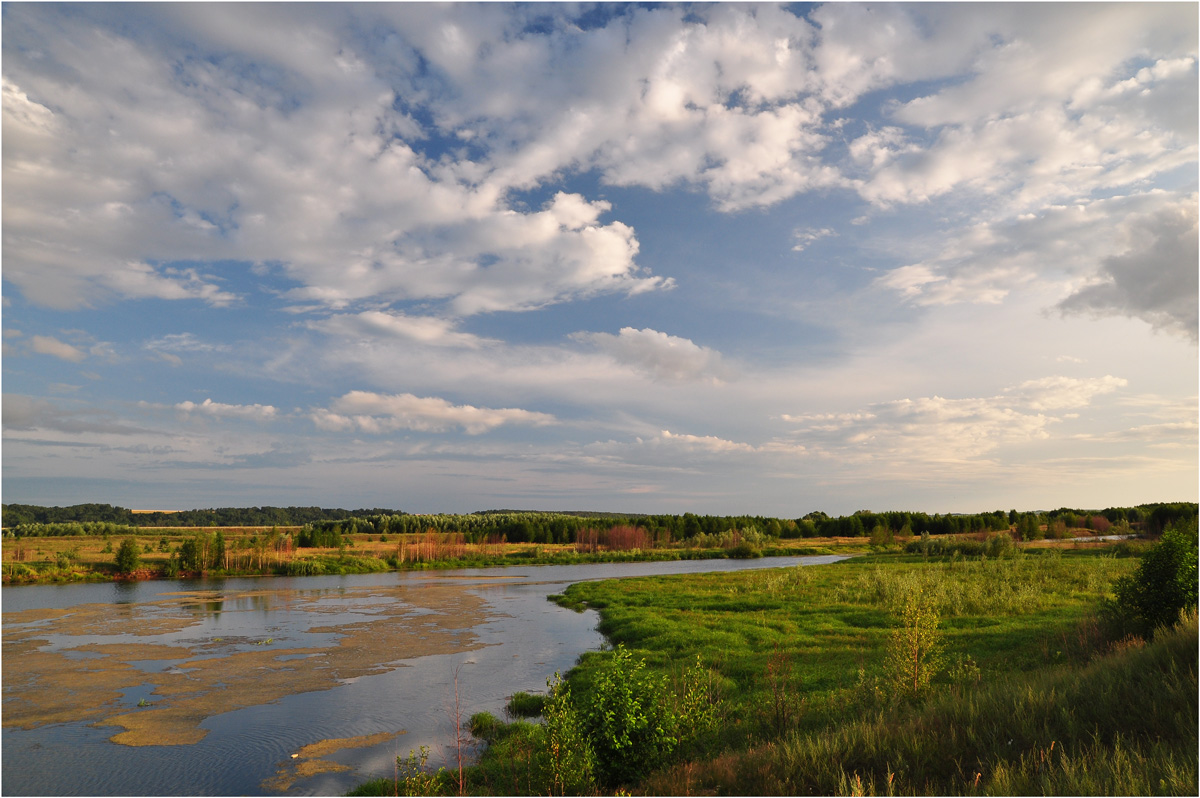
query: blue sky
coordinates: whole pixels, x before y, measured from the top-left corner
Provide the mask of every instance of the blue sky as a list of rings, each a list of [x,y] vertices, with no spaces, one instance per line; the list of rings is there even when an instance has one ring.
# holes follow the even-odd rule
[[[61,505],[92,501],[149,509],[291,504],[454,512],[506,508],[775,515],[896,509],[942,512],[1106,506],[1197,499],[1197,9],[1195,4],[1053,4],[577,6],[550,4],[8,4],[3,5],[3,501]]]

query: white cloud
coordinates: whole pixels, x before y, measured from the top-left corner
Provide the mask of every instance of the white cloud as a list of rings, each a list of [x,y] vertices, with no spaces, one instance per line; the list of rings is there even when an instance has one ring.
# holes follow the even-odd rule
[[[936,243],[937,249],[926,259],[890,270],[876,279],[875,285],[896,291],[917,305],[944,305],[962,302],[993,303],[1003,301],[1011,292],[1040,281],[1060,284],[1071,295],[1057,306],[1061,311],[1139,317],[1159,328],[1195,337],[1197,314],[1197,197],[1161,191],[1150,192],[1047,208],[1010,219],[981,222],[961,229]]]
[[[227,404],[214,402],[210,399],[206,399],[198,404],[190,401],[186,401],[176,404],[175,408],[187,415],[195,413],[216,418],[232,418],[245,420],[266,421],[275,419],[277,415],[276,407],[261,404],[245,405]]]
[[[1055,376],[1027,381],[1013,388],[1006,389],[1005,393],[1032,409],[1038,411],[1049,411],[1078,408],[1087,406],[1095,396],[1111,393],[1128,385],[1128,380],[1107,375],[1100,378],[1074,378],[1062,376]]]
[[[411,394],[387,395],[364,391],[351,391],[334,401],[330,407],[315,410],[311,415],[313,422],[321,429],[329,431],[342,431],[354,429],[369,433],[380,434],[403,429],[431,432],[442,432],[459,427],[474,436],[506,424],[542,426],[558,423],[552,415],[513,408],[493,409],[476,407],[469,405],[453,405],[444,399],[436,397],[418,397]]]
[[[749,452],[755,451],[755,447],[745,443],[740,443],[713,436],[699,436],[688,434],[673,434],[667,430],[663,430],[658,439],[661,443],[688,451],[698,451],[710,453]]]
[[[451,315],[531,309],[603,293],[640,293],[672,285],[639,269],[635,230],[619,220],[601,221],[608,204],[565,191],[532,212],[510,203],[509,194],[574,171],[597,170],[605,182],[662,189],[682,182],[700,187],[725,211],[770,205],[802,192],[850,185],[875,204],[926,202],[958,190],[999,201],[1013,212],[1130,185],[1194,160],[1194,106],[1194,9],[1185,5],[1020,8],[821,5],[806,19],[777,6],[720,5],[623,9],[603,26],[580,30],[564,7],[296,7],[286,16],[249,6],[146,10],[144,26],[91,28],[108,16],[15,10],[5,22],[29,47],[5,59],[5,276],[35,302],[65,309],[115,296],[197,300],[220,306],[239,300],[217,273],[169,267],[173,261],[222,259],[272,265],[299,285],[288,298],[338,308],[371,301],[442,300]],[[872,91],[933,80],[933,92],[889,109],[890,123],[851,139],[846,163],[834,162],[841,121],[832,115]],[[1012,274],[1004,271],[964,291],[997,299]],[[421,148],[433,136],[465,143],[427,156]],[[375,40],[350,35],[363,26],[381,31]],[[219,52],[212,60],[179,54]]]
[[[435,347],[457,347],[473,349],[496,342],[456,330],[457,323],[453,320],[428,316],[413,316],[399,313],[380,311],[367,311],[357,314],[336,315],[327,319],[307,322],[307,327],[332,335],[351,338],[386,339],[400,339]]]
[[[952,399],[936,396],[876,403],[857,412],[837,414],[783,415],[783,419],[798,426],[791,439],[822,455],[851,462],[904,464],[915,469],[947,462],[982,463],[985,456],[998,448],[1048,439],[1053,425],[1063,420],[1050,412],[1089,406],[1096,396],[1111,393],[1128,384],[1126,380],[1110,376],[1087,379],[1056,376],[1026,381],[997,396]]]
[[[577,332],[571,335],[572,339],[593,345],[623,365],[631,366],[656,378],[668,380],[687,380],[706,379],[719,382],[730,378],[732,371],[725,366],[719,353],[709,348],[700,346],[688,339],[669,335],[655,330],[624,327],[617,334]]]
[[[838,235],[832,228],[802,228],[794,231],[792,236],[796,243],[793,245],[792,250],[800,253],[813,243],[823,238]]]
[[[183,361],[179,354],[226,352],[230,350],[230,345],[202,340],[192,333],[185,332],[176,334],[170,334],[145,342],[142,348],[174,366],[181,366]]]
[[[30,348],[35,352],[49,355],[72,362],[78,363],[87,358],[87,353],[69,344],[52,337],[39,335],[30,337]]]
[[[77,403],[64,405],[40,398],[17,394],[5,394],[0,408],[3,415],[3,429],[6,437],[10,437],[10,433],[30,431],[65,433],[70,436],[91,435],[128,435],[147,434],[147,430],[131,426],[120,420],[110,411]]]

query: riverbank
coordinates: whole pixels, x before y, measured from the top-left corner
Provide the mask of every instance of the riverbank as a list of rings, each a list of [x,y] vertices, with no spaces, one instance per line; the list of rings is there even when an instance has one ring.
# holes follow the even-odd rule
[[[1096,615],[1100,601],[1137,563],[1126,543],[1090,549],[1008,551],[1003,557],[871,555],[820,568],[617,580],[572,584],[558,602],[599,610],[604,636],[643,668],[635,681],[660,684],[662,705],[679,716],[691,695],[710,701],[713,723],[697,730],[678,726],[673,757],[646,765],[633,780],[602,782],[598,772],[576,773],[576,791],[605,794],[617,789],[650,794],[1196,794],[1196,621],[1193,613],[1185,625],[1152,641],[1105,639]],[[586,712],[614,655],[611,651],[585,654],[565,682],[581,715],[564,726],[562,711],[543,726],[477,717],[473,727],[490,743],[477,766],[466,771],[464,789],[471,794],[543,793],[552,790],[565,764],[547,746],[547,724],[559,734],[587,726]],[[923,653],[907,660],[894,654],[906,636]],[[396,785],[388,778],[363,790],[392,791]],[[430,790],[459,791],[446,777]]]
[[[92,536],[4,538],[2,582],[11,585],[209,577],[213,578],[338,575],[538,565],[563,565],[632,562],[665,562],[682,560],[856,554],[869,550],[869,541],[862,538],[823,538],[779,540],[767,545],[750,547],[704,548],[680,544],[622,551],[582,551],[570,544],[492,543],[431,547],[418,558],[399,556],[425,542],[425,536],[344,535],[344,545],[338,548],[289,549],[282,551],[264,545],[256,548],[259,534],[266,538],[266,531],[236,528],[154,529],[133,537],[139,547],[139,567],[131,573],[118,573],[114,562],[121,540]],[[184,545],[200,536],[214,540],[219,532],[227,549],[227,567],[171,571],[170,563]]]

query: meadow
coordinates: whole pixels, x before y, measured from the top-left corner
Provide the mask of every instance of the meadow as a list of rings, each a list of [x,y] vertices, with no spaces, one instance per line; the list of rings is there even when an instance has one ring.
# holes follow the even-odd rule
[[[479,765],[458,774],[422,774],[423,781],[405,780],[403,772],[364,786],[362,794],[430,793],[509,794],[874,794],[1195,794],[1197,789],[1197,627],[1194,607],[1177,626],[1143,637],[1117,635],[1102,609],[1119,581],[1138,572],[1142,548],[1129,545],[1024,549],[1002,540],[987,553],[880,553],[813,568],[629,579],[574,584],[555,600],[569,607],[597,609],[612,650],[584,654],[577,667],[539,697],[517,696],[507,723],[491,716],[471,718],[473,733],[490,743]],[[542,711],[541,724],[514,718]]]
[[[719,558],[734,556],[794,556],[837,553],[859,553],[868,550],[869,542],[863,538],[772,539],[747,551],[740,542],[691,540],[640,548],[587,544],[514,543],[500,538],[470,543],[457,533],[374,534],[354,533],[341,535],[337,546],[297,547],[294,542],[301,532],[301,527],[202,527],[150,528],[116,527],[108,534],[59,535],[32,537],[4,536],[2,578],[5,583],[92,581],[126,578],[144,579],[186,575],[243,576],[274,574],[295,576],[544,564],[551,565],[586,563]],[[138,565],[131,573],[121,571],[115,562],[122,543],[131,538],[137,545]]]

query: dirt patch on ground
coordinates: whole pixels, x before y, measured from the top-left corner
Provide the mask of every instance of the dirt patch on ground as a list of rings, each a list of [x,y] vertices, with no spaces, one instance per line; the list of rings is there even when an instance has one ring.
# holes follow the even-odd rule
[[[418,585],[346,589],[317,596],[303,590],[189,593],[135,605],[85,605],[56,615],[33,610],[3,615],[3,727],[31,728],[51,723],[82,721],[120,728],[111,739],[125,745],[178,745],[199,742],[208,732],[199,726],[208,716],[273,702],[292,694],[333,689],[346,680],[394,669],[405,659],[471,650],[480,646],[471,629],[486,619],[483,600],[454,585]],[[329,634],[335,642],[321,647],[306,646],[298,639],[196,637],[194,647],[161,642],[97,643],[51,646],[49,636],[136,635],[143,637],[181,632],[197,622],[191,604],[220,602],[227,612],[284,612],[307,633]],[[312,625],[328,619],[321,598],[345,599],[336,610],[360,619],[338,625]],[[153,688],[146,706],[131,706],[121,692],[134,688]],[[130,663],[159,660],[174,663],[157,672],[148,672]],[[10,624],[28,624],[34,614],[40,623],[31,628],[9,628]],[[248,642],[262,649],[224,652]]]

